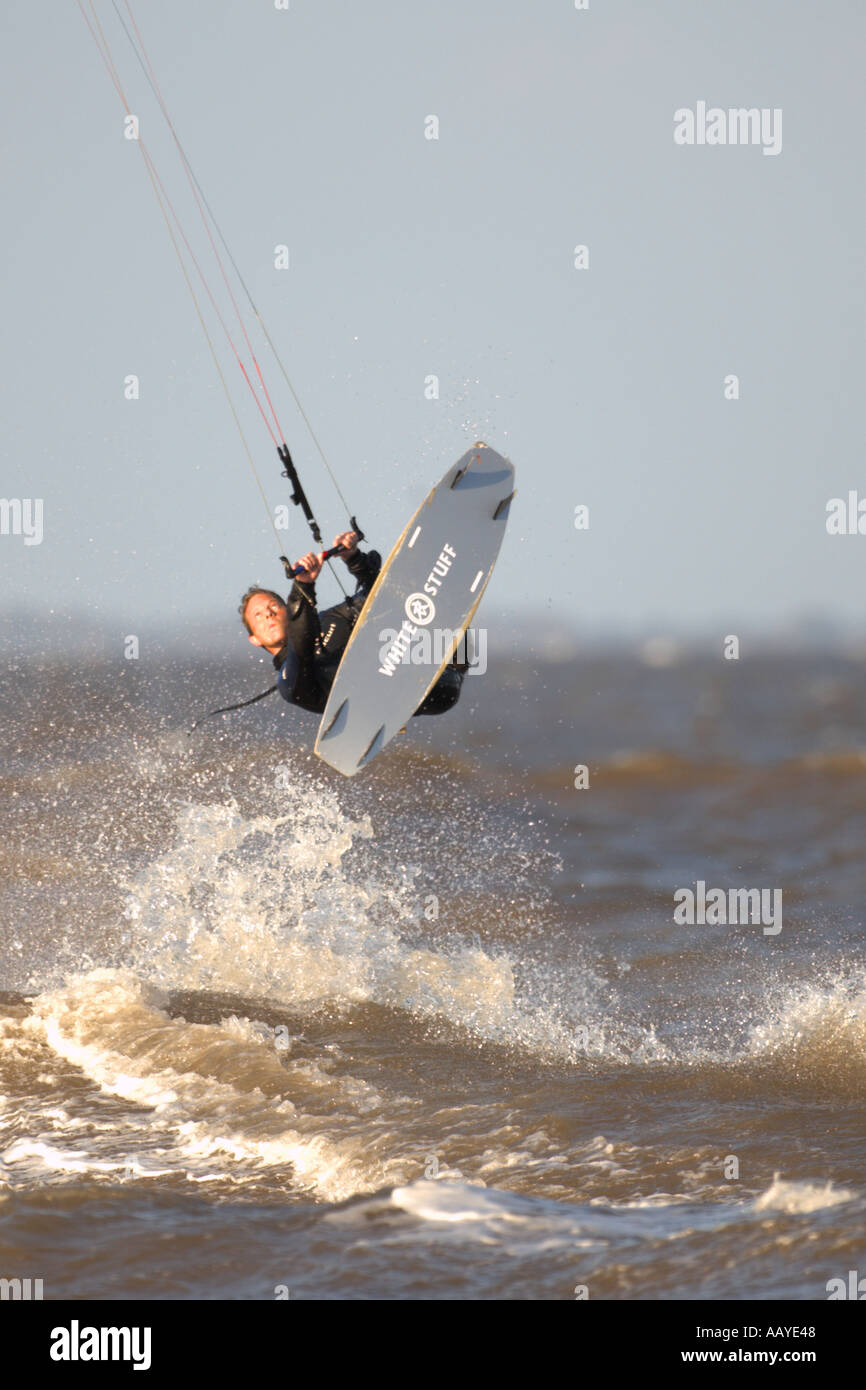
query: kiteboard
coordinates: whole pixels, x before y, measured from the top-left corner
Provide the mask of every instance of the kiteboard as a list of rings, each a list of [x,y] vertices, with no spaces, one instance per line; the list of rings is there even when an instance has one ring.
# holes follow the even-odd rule
[[[405,725],[443,672],[477,608],[492,573],[500,549],[514,488],[513,464],[479,442],[449,469],[409,520],[377,577],[345,648],[318,731],[314,753],[342,774],[350,777],[369,764]]]

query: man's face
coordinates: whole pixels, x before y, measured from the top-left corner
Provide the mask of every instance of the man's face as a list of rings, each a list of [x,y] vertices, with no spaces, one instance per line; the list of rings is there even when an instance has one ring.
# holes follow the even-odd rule
[[[282,601],[266,593],[256,593],[248,602],[245,615],[251,631],[249,638],[250,642],[274,653],[278,652],[285,644],[287,637],[287,607]]]

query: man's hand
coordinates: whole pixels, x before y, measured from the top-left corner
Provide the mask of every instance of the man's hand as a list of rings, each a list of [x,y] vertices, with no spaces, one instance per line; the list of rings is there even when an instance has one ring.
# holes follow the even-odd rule
[[[344,552],[341,557],[345,560],[352,558],[357,551],[359,536],[355,531],[351,530],[340,534],[334,540],[334,548],[341,548]]]
[[[294,576],[300,583],[314,583],[318,576],[322,567],[322,556],[310,552],[296,562],[295,569],[301,571]]]

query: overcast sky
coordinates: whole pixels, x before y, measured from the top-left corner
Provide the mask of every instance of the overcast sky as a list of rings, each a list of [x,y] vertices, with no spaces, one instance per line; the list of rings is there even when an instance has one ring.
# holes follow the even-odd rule
[[[136,0],[133,9],[178,132],[334,470],[371,543],[386,552],[427,489],[478,438],[512,458],[519,490],[486,605],[563,617],[582,631],[773,628],[809,613],[862,626],[866,536],[828,536],[826,502],[866,488],[863,430],[866,8],[860,0],[728,0],[728,4],[589,0],[506,0],[292,0],[287,12],[267,0]],[[249,581],[283,587],[274,538],[136,143],[123,138],[123,109],[77,6],[6,0],[2,8],[3,424],[2,497],[43,500],[43,541],[0,535],[0,578],[7,606],[68,607],[127,631],[198,614],[216,641],[237,642],[236,604]],[[95,5],[142,132],[215,290],[222,289],[177,157],[111,4]],[[779,153],[755,145],[674,143],[674,112],[700,104],[781,112]],[[327,541],[347,521],[267,347],[255,340],[259,360]],[[287,499],[275,452],[211,310],[202,303],[271,507]],[[294,508],[288,550],[296,558],[311,542]],[[128,375],[140,378],[140,400],[123,399]],[[288,245],[290,269],[274,268],[274,247]],[[589,530],[574,529],[576,505],[589,506]],[[739,400],[724,398],[727,375],[739,377]],[[588,246],[588,269],[575,269],[575,246]],[[439,400],[425,399],[425,379],[437,376]],[[340,596],[328,579],[319,599]]]

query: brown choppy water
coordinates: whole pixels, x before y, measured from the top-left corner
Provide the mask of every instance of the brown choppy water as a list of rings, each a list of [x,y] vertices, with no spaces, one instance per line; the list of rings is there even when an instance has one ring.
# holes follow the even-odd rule
[[[420,721],[362,777],[346,783],[310,755],[316,721],[270,700],[186,739],[180,731],[203,709],[245,694],[250,668],[180,661],[106,665],[17,659],[5,676],[0,860],[0,1277],[43,1278],[46,1298],[272,1298],[281,1286],[294,1298],[572,1298],[579,1284],[594,1298],[825,1298],[827,1280],[866,1268],[866,953],[863,940],[866,746],[866,665],[851,658],[813,654],[724,663],[693,655],[659,668],[610,653],[568,663],[492,662],[487,675],[469,678],[458,710],[439,720]],[[712,887],[781,889],[783,928],[675,923],[673,893],[700,880]],[[574,789],[575,765],[589,766],[589,789]]]

